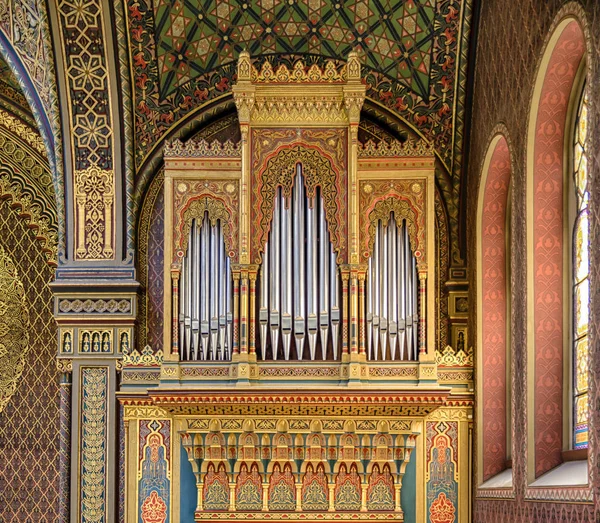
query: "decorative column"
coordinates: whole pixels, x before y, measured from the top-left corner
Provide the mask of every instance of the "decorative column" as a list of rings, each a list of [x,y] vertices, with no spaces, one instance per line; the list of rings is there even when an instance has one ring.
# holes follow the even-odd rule
[[[60,388],[60,512],[62,521],[106,523],[117,521],[117,486],[118,454],[116,391],[118,387],[116,369],[124,350],[133,347],[133,330],[137,312],[137,289],[133,252],[133,168],[125,168],[133,153],[127,134],[116,124],[121,118],[117,82],[111,82],[112,72],[119,70],[117,46],[114,38],[113,5],[109,0],[88,0],[85,16],[81,16],[78,6],[66,0],[58,0],[50,5],[56,37],[55,46],[56,60],[65,66],[57,69],[61,119],[64,126],[62,166],[60,170],[64,170],[66,235],[60,247],[59,263],[51,286],[54,293],[54,313],[58,327],[58,348],[59,368],[70,370],[62,373]],[[94,75],[83,79],[80,75],[82,61],[94,65]],[[170,328],[170,314],[165,319]]]
[[[427,321],[426,317],[427,305],[426,299],[427,293],[426,294],[427,271],[419,271],[419,353],[424,355],[427,351]]]
[[[234,355],[238,355],[240,351],[240,318],[239,314],[240,292],[240,273],[239,266],[232,266],[233,290],[233,347],[232,352]]]
[[[72,372],[72,360],[68,359],[58,359],[57,366],[60,373],[59,384],[59,394],[60,398],[59,411],[59,522],[66,523],[70,521],[70,485],[71,451],[71,434]]]
[[[348,265],[342,265],[340,268],[342,283],[342,358],[349,353],[349,283],[350,273]]]
[[[358,337],[359,341],[359,354],[366,355],[366,324],[365,301],[366,298],[365,293],[366,269],[358,272],[358,293],[359,315],[358,325],[359,325]]]

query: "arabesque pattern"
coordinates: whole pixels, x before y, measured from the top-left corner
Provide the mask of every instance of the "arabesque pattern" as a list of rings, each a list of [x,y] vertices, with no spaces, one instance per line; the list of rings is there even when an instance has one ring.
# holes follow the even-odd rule
[[[35,522],[59,520],[59,468],[58,379],[55,362],[56,344],[56,328],[52,313],[52,295],[48,284],[54,276],[25,221],[18,219],[17,211],[11,210],[8,201],[0,203],[0,227],[3,232],[0,243],[15,263],[22,282],[29,311],[29,345],[32,349],[27,356],[24,369],[15,394],[0,415],[0,464],[0,520],[7,523],[30,521]]]

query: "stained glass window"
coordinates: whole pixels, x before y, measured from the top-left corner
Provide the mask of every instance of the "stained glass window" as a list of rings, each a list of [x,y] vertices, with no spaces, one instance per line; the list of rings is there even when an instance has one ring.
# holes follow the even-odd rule
[[[573,235],[573,358],[574,379],[573,386],[574,394],[573,417],[574,423],[573,446],[576,450],[588,447],[588,322],[589,300],[589,214],[588,159],[586,149],[586,143],[588,119],[588,99],[585,87],[579,105],[575,124],[573,145],[574,151],[573,185],[575,196],[574,200],[576,208]]]

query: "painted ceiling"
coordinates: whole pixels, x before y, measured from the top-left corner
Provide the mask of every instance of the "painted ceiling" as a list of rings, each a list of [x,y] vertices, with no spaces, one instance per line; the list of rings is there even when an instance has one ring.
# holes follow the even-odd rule
[[[289,1],[263,0],[258,2],[230,0],[192,3],[179,0],[159,0],[154,8],[161,97],[166,96],[182,85],[213,69],[235,60],[240,50],[246,48],[253,56],[277,53],[314,54],[332,58],[345,58],[353,48],[358,47],[364,51],[364,64],[405,85],[424,99],[429,95],[430,63],[434,29],[434,0],[368,2],[357,0],[336,3],[322,0],[293,0]]]
[[[400,117],[417,133],[434,143],[439,157],[449,172],[453,171],[454,150],[461,144],[466,62],[470,22],[470,0],[125,0],[130,61],[132,69],[136,164],[138,171],[166,134],[211,103],[228,95],[235,80],[235,62],[240,51],[247,49],[253,57],[291,64],[301,57],[307,63],[321,63],[328,59],[344,61],[351,50],[356,48],[362,60],[368,98]]]

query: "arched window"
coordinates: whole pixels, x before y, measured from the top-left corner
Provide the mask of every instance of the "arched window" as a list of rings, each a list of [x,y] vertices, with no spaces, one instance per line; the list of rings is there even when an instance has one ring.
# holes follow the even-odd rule
[[[572,273],[573,305],[573,367],[574,371],[573,392],[573,449],[587,448],[588,444],[588,352],[589,276],[589,208],[588,161],[586,147],[588,116],[588,99],[584,85],[579,103],[574,127],[573,150],[573,176],[572,180],[574,213],[573,237],[572,242],[573,269]]]

